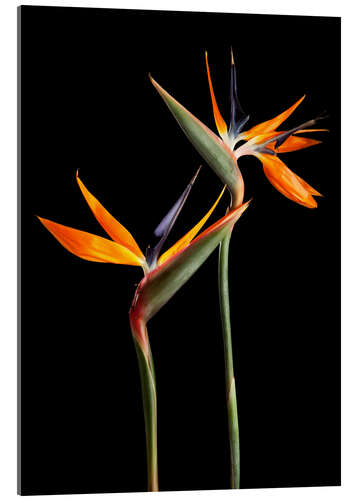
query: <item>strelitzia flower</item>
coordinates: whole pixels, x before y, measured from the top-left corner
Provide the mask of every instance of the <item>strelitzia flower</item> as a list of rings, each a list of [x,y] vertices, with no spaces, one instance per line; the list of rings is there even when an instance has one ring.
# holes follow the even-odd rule
[[[305,95],[289,108],[274,118],[259,124],[244,132],[242,129],[250,117],[244,113],[239,102],[237,94],[237,79],[233,54],[231,50],[231,71],[230,104],[231,113],[229,130],[219,110],[213,88],[208,61],[208,57],[206,52],[206,67],[215,123],[219,134],[224,143],[232,150],[237,159],[246,155],[254,155],[262,162],[264,173],[273,186],[285,196],[295,202],[309,208],[315,208],[317,203],[313,196],[322,196],[321,194],[289,169],[277,155],[277,153],[284,153],[298,150],[321,143],[321,141],[294,135],[303,133],[327,131],[324,129],[306,129],[325,117],[324,115],[317,117],[287,131],[276,131],[280,126],[295,110],[304,99]],[[247,141],[246,143],[236,148],[240,141]]]
[[[175,244],[159,256],[162,248],[176,219],[182,208],[197,176],[198,171],[175,204],[155,230],[156,245],[149,247],[144,255],[131,233],[110,214],[103,206],[88,190],[78,176],[78,171],[76,178],[81,191],[94,216],[111,239],[105,238],[73,228],[39,217],[40,221],[67,250],[84,260],[105,263],[123,264],[142,267],[144,275],[136,290],[129,314],[130,323],[139,362],[142,386],[147,444],[148,478],[148,490],[158,491],[156,394],[156,389],[153,362],[147,331],[147,323],[193,274],[232,229],[236,222],[247,207],[247,203],[230,212],[207,229],[200,235],[196,236],[214,210],[223,194],[224,188],[215,202],[203,218]]]
[[[175,204],[153,232],[157,241],[153,248],[148,247],[144,254],[130,232],[104,208],[102,204],[91,194],[80,179],[77,172],[76,179],[82,193],[93,214],[106,233],[110,236],[111,240],[73,228],[39,217],[40,221],[67,250],[84,260],[107,263],[122,264],[142,267],[144,273],[147,277],[145,283],[149,282],[155,269],[156,275],[162,273],[168,262],[194,241],[192,241],[213,212],[224,192],[224,188],[215,202],[203,218],[189,231],[172,246],[159,256],[161,250],[186,200],[199,171],[197,172]],[[147,345],[145,339],[140,339],[143,348],[147,354]]]
[[[169,108],[190,141],[231,192],[233,207],[242,204],[244,193],[244,184],[237,161],[243,155],[254,155],[262,162],[264,171],[268,179],[282,194],[295,202],[310,208],[316,208],[317,204],[313,196],[322,196],[319,192],[295,174],[277,157],[277,153],[293,152],[322,142],[295,134],[325,131],[327,129],[307,129],[326,116],[322,115],[303,124],[286,131],[277,131],[278,127],[288,118],[302,101],[304,96],[288,109],[274,118],[253,127],[247,131],[242,131],[250,117],[243,111],[238,98],[236,69],[232,50],[231,52],[230,114],[230,122],[228,127],[219,110],[213,88],[208,61],[207,53],[205,54],[208,79],[214,118],[219,137],[185,108],[165,90],[150,76],[151,81]],[[238,144],[242,141],[247,141],[242,145]]]

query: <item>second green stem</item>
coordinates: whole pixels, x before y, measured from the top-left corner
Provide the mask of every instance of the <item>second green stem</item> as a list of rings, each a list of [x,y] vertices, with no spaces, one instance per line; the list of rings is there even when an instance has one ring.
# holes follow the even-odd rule
[[[158,491],[158,470],[157,447],[157,412],[155,376],[153,363],[150,346],[149,347],[149,358],[148,360],[138,343],[134,341],[138,358],[142,389],[142,394],[145,422],[147,461],[148,485],[148,491]]]
[[[224,349],[226,390],[228,417],[229,434],[231,458],[231,488],[236,489],[240,488],[240,448],[238,418],[237,403],[233,361],[230,315],[229,291],[228,274],[229,248],[231,233],[229,233],[222,241],[220,245],[219,256],[219,271],[218,275],[220,307]]]

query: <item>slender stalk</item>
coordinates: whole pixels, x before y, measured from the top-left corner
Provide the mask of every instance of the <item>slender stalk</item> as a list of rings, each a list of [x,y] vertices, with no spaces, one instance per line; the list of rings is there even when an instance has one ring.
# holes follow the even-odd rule
[[[229,248],[231,233],[229,233],[222,241],[220,245],[219,256],[219,271],[218,275],[220,308],[221,315],[224,350],[226,391],[227,399],[228,421],[231,459],[231,489],[240,489],[240,449],[238,417],[236,391],[234,374],[231,331],[228,274]]]
[[[155,377],[151,351],[149,345],[149,360],[145,355],[141,347],[134,338],[134,342],[138,358],[141,382],[146,434],[147,465],[148,483],[148,491],[158,491],[158,469],[157,446],[157,411],[156,390]]]

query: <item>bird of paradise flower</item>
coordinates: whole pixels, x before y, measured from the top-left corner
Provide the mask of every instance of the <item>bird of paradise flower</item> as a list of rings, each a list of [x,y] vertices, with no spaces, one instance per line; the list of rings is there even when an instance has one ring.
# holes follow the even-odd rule
[[[104,263],[123,264],[142,267],[144,276],[137,287],[129,313],[130,324],[138,359],[141,379],[146,435],[148,479],[148,491],[158,491],[157,424],[156,386],[153,361],[146,324],[194,273],[219,244],[222,239],[233,227],[247,207],[249,202],[231,211],[196,237],[216,207],[224,192],[224,188],[208,212],[188,232],[166,251],[159,256],[163,246],[189,194],[197,176],[198,171],[177,201],[155,230],[156,243],[153,248],[149,247],[144,255],[131,233],[108,212],[104,207],[88,190],[80,179],[77,172],[76,178],[80,189],[88,205],[96,219],[109,236],[111,240],[39,217],[40,221],[46,228],[68,251],[85,260]]]
[[[321,141],[305,137],[296,136],[296,134],[327,131],[327,129],[307,129],[326,117],[324,114],[286,131],[277,131],[281,124],[291,115],[304,99],[305,95],[285,111],[273,118],[254,126],[245,132],[241,130],[250,118],[245,114],[240,104],[237,94],[237,80],[233,54],[231,50],[231,80],[230,95],[231,113],[229,130],[219,110],[213,88],[208,61],[207,51],[205,54],[207,73],[215,122],[219,134],[222,140],[232,151],[237,160],[242,156],[251,155],[255,156],[262,162],[264,173],[273,186],[289,199],[309,208],[317,208],[317,203],[313,196],[322,196],[319,192],[290,170],[277,155],[283,153],[295,151],[321,143]],[[247,141],[246,143],[235,149],[236,145],[241,141]]]

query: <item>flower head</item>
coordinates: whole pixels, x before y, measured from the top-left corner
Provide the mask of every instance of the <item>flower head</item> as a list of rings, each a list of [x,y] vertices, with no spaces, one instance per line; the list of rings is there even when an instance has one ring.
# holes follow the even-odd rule
[[[110,214],[103,206],[88,190],[80,179],[77,171],[76,178],[81,191],[93,214],[99,223],[111,238],[111,240],[79,230],[62,225],[40,217],[39,220],[68,251],[85,260],[136,266],[141,266],[146,274],[166,261],[170,256],[174,255],[187,246],[201,229],[217,205],[223,194],[224,188],[216,201],[204,217],[176,243],[158,258],[160,251],[168,236],[178,215],[182,209],[198,173],[198,171],[176,203],[153,232],[159,240],[152,250],[149,246],[144,255],[131,233]]]
[[[210,72],[207,53],[206,54],[206,66],[213,111],[215,121],[218,132],[224,143],[233,151],[236,158],[246,155],[254,155],[262,162],[264,173],[273,186],[289,199],[309,208],[315,208],[317,203],[313,196],[323,196],[294,173],[278,158],[277,154],[294,151],[318,144],[322,142],[297,135],[302,133],[326,131],[326,129],[308,129],[326,116],[322,115],[286,131],[276,131],[279,127],[295,110],[303,100],[305,95],[289,108],[274,118],[254,126],[247,131],[241,131],[250,117],[243,112],[237,96],[237,82],[236,71],[232,51],[231,54],[231,69],[230,102],[231,115],[229,129],[220,113],[214,93]],[[240,141],[247,141],[246,143],[235,148]]]
[[[77,172],[77,181],[83,195],[93,214],[99,223],[112,239],[105,238],[73,228],[39,217],[40,221],[65,248],[75,255],[85,260],[106,263],[123,264],[142,267],[145,275],[138,287],[130,313],[132,327],[136,334],[136,340],[148,356],[148,344],[145,324],[172,296],[187,281],[219,243],[226,232],[230,230],[247,207],[248,203],[229,213],[207,229],[203,234],[196,236],[214,210],[223,194],[225,187],[221,192],[216,201],[202,219],[189,231],[172,246],[159,256],[162,248],[176,219],[182,208],[197,176],[197,172],[175,204],[157,227],[154,233],[158,240],[151,250],[150,246],[144,255],[131,233],[111,215],[95,197],[89,192],[80,179]]]

